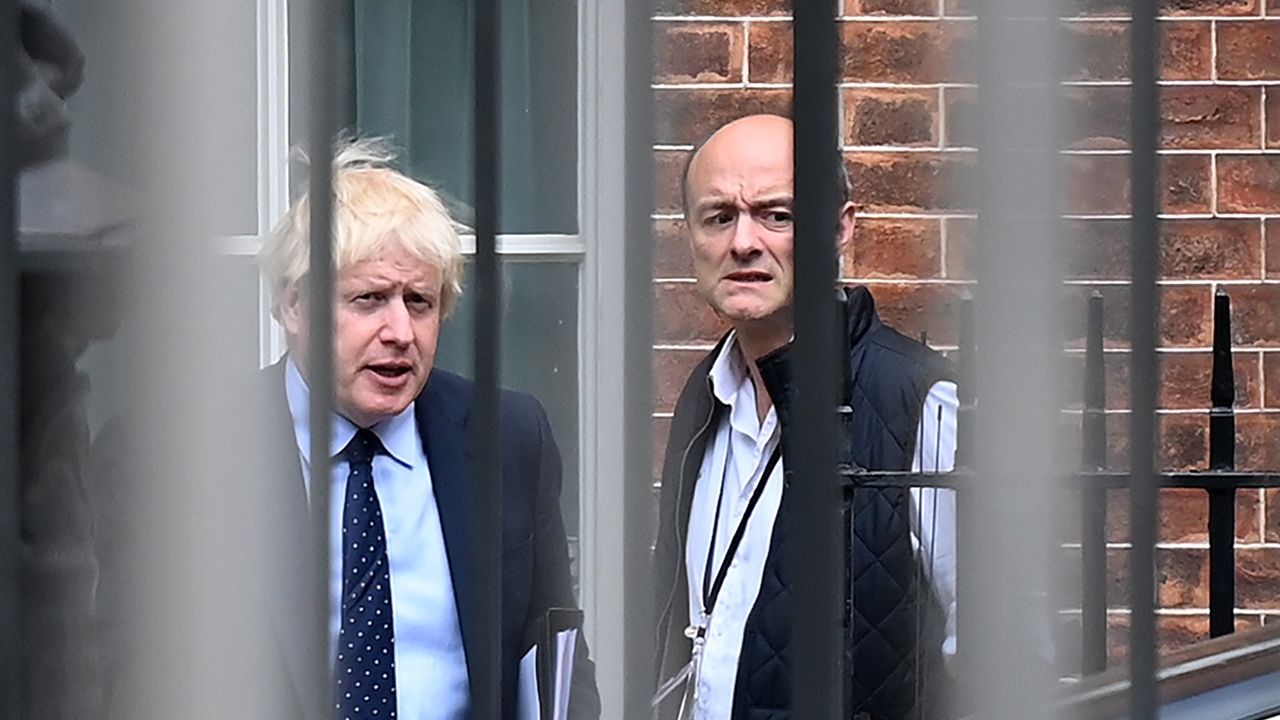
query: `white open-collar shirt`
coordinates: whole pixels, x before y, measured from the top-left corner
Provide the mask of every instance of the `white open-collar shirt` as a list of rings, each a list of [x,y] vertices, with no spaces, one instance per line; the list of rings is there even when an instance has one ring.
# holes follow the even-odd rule
[[[734,333],[730,334],[709,372],[713,395],[729,408],[709,442],[696,483],[689,521],[685,560],[688,580],[690,624],[707,627],[698,683],[695,717],[718,720],[731,716],[739,657],[747,618],[759,592],[774,525],[782,497],[784,468],[781,460],[775,467],[748,522],[741,544],[730,564],[711,618],[703,618],[703,580],[713,524],[723,481],[723,498],[713,554],[712,579],[721,566],[730,541],[762,476],[769,457],[780,442],[782,432],[772,405],[762,421],[758,417],[755,389]],[[913,542],[947,617],[943,654],[949,660],[955,652],[955,491],[914,487],[910,517]],[[957,387],[953,382],[943,381],[931,386],[917,433],[917,447],[922,449],[913,461],[914,472],[947,471],[953,467],[956,442]]]

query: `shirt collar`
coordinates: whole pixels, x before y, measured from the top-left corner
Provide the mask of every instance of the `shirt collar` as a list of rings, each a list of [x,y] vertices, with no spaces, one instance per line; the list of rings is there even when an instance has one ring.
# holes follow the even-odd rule
[[[709,376],[714,396],[723,404],[732,406],[736,395],[744,383],[751,381],[736,340],[736,331],[731,329],[709,371]]]
[[[394,460],[407,468],[412,469],[415,455],[413,449],[418,437],[414,403],[410,403],[406,409],[397,415],[382,421],[370,428],[378,437],[387,452]],[[294,360],[290,357],[286,359],[285,386],[287,401],[294,423],[295,437],[303,462],[310,466],[310,391]],[[333,413],[331,420],[330,456],[335,458],[347,447],[359,428],[348,419]]]

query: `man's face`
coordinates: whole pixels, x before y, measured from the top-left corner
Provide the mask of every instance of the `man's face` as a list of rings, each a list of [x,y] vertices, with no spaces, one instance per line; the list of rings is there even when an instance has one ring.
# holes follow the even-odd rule
[[[411,255],[396,243],[375,258],[338,271],[335,279],[334,342],[334,387],[337,412],[363,428],[401,413],[419,395],[433,367],[441,319],[440,306],[442,279],[439,269]],[[306,374],[305,355],[309,330],[300,293],[294,291],[282,302],[281,313],[295,355]]]
[[[736,325],[789,315],[794,289],[793,262],[793,178],[790,123],[780,118],[750,118],[722,129],[702,147],[688,171],[688,223],[698,289],[714,310]]]

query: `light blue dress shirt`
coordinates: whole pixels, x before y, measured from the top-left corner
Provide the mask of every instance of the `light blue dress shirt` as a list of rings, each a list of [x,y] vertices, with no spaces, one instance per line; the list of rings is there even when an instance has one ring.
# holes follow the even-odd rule
[[[396,671],[397,717],[401,720],[464,720],[469,704],[468,679],[456,604],[440,518],[412,403],[405,411],[372,427],[388,452],[373,458],[374,485],[383,514],[390,563]],[[342,548],[340,534],[348,463],[338,456],[359,429],[348,420],[335,414],[332,419],[331,453],[334,457],[331,484],[330,552],[331,642],[335,644],[340,622]],[[308,494],[310,489],[309,389],[291,358],[286,367],[286,393]]]

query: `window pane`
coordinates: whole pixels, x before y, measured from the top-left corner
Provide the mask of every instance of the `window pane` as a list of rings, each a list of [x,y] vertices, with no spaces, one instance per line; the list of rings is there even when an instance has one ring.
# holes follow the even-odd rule
[[[444,190],[460,220],[472,224],[473,84],[472,2],[391,1],[355,4],[355,103],[358,132],[366,135],[390,135],[407,151],[404,160],[410,173]],[[501,148],[501,233],[577,233],[577,9],[572,0],[512,0],[503,3],[501,31]]]
[[[565,262],[536,263],[507,261],[501,266],[502,288],[502,386],[531,393],[539,399],[547,410],[563,463],[564,477],[561,499],[576,583],[578,577],[579,493],[578,440],[578,264]],[[474,293],[467,292],[442,328],[436,363],[439,367],[473,377]],[[472,266],[468,265],[464,288],[472,290]]]

